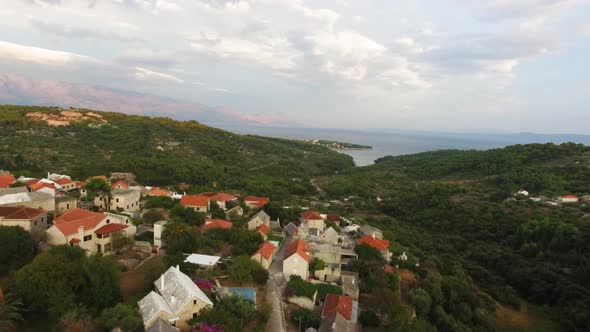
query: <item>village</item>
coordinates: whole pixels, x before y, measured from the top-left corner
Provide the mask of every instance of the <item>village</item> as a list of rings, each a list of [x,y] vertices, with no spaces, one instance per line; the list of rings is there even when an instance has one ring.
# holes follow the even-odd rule
[[[234,231],[260,235],[260,245],[240,254],[250,256],[251,263],[267,271],[263,276],[262,285],[245,287],[241,284],[233,284],[223,266],[236,264],[222,243],[221,250],[206,250],[182,253],[182,264],[170,266],[153,284],[152,290],[137,302],[146,331],[188,331],[195,327],[188,322],[198,317],[200,311],[213,305],[221,297],[232,295],[248,299],[256,307],[262,306],[262,298],[270,309],[267,330],[274,331],[307,330],[312,324],[307,314],[314,312],[321,318],[317,331],[358,331],[360,327],[359,275],[348,268],[349,263],[359,259],[358,248],[370,247],[381,256],[383,262],[391,262],[392,255],[381,231],[366,224],[361,225],[335,214],[326,214],[304,208],[295,220],[273,220],[265,211],[269,198],[214,192],[194,194],[179,194],[164,188],[137,185],[129,173],[114,173],[110,177],[99,175],[78,182],[66,175],[48,173],[46,178],[15,177],[6,171],[0,174],[0,226],[19,226],[31,233],[41,251],[60,245],[79,247],[88,255],[116,255],[124,266],[133,269],[154,257],[162,256],[170,249],[165,240],[166,227],[174,222],[170,216],[152,223],[142,222],[142,213],[146,218],[146,202],[162,200],[177,202],[183,207],[205,217],[201,225],[195,226],[203,237],[215,238],[220,233],[240,227]],[[383,264],[380,268],[387,273],[393,273],[393,266]],[[298,324],[293,324],[294,316],[300,314]],[[398,260],[408,260],[404,252]],[[142,257],[139,259],[125,259],[129,257]],[[244,220],[240,224],[231,220]],[[198,278],[202,274],[209,278]],[[180,267],[192,266],[184,270]]]

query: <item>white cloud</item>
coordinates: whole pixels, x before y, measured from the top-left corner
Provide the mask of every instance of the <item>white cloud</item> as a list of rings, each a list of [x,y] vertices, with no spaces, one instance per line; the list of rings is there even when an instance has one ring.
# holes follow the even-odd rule
[[[176,83],[184,83],[184,80],[181,79],[173,75],[168,74],[154,71],[139,67],[135,67],[135,77],[141,80],[154,80],[152,79],[165,80],[170,81]]]
[[[46,49],[37,47],[23,45],[2,41],[0,41],[0,57],[6,61],[10,60],[22,62],[29,62],[43,65],[54,66],[64,66],[71,65],[77,62],[93,62],[97,61],[89,57],[73,53]]]

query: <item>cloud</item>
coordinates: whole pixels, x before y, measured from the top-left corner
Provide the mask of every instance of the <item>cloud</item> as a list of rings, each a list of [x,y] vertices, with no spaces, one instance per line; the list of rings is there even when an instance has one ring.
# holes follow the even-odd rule
[[[485,20],[492,21],[497,21],[519,19],[543,16],[549,13],[554,12],[564,7],[568,6],[571,1],[565,0],[490,0],[486,1],[475,1],[476,7],[479,7],[479,17]]]
[[[134,66],[141,65],[150,67],[169,68],[177,64],[179,56],[169,51],[156,51],[148,49],[127,49],[115,58],[115,61],[123,65]]]
[[[104,30],[98,30],[98,29],[75,26],[59,23],[46,22],[38,19],[33,18],[28,22],[35,28],[41,32],[46,33],[50,33],[64,38],[87,39],[113,40],[123,42],[138,42],[141,40],[136,37],[127,36],[114,31]]]
[[[136,67],[135,77],[141,80],[147,80],[160,79],[165,80],[176,83],[184,83],[184,80],[177,77],[173,75],[154,71],[150,70],[144,68]]]
[[[44,65],[65,67],[65,66],[83,62],[93,62],[97,63],[98,61],[94,60],[89,57],[69,52],[58,51],[35,47],[22,45],[3,41],[0,41],[0,59],[7,61],[29,62]]]

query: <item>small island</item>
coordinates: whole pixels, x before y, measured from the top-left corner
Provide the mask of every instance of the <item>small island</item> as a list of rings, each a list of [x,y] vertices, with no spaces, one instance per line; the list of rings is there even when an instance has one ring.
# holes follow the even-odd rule
[[[372,146],[349,143],[327,140],[309,140],[305,139],[301,141],[311,143],[317,145],[321,145],[330,148],[338,150],[370,150],[374,148]]]

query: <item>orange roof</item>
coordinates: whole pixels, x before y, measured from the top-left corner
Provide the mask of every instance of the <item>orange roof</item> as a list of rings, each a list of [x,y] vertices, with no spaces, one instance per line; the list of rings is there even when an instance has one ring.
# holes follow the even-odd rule
[[[323,218],[318,211],[306,211],[301,214],[302,219],[307,220],[318,220],[322,219],[323,221]]]
[[[100,179],[106,181],[104,182],[108,182],[108,178],[104,175],[100,175],[98,176],[93,176],[88,179],[88,180],[93,179]]]
[[[325,318],[335,313],[340,314],[344,318],[349,321],[351,320],[352,316],[353,298],[349,296],[332,294],[327,294],[325,302],[322,312],[321,317]]]
[[[112,224],[108,224],[101,227],[95,231],[95,234],[100,235],[109,234],[115,231],[118,231],[124,229],[128,227],[129,226],[124,224],[110,223]]]
[[[264,224],[263,224],[258,227],[257,226],[257,231],[261,232],[261,233],[266,235],[267,234],[271,231],[271,229],[268,225]]]
[[[77,187],[81,188],[85,186],[87,183],[86,181],[80,181],[76,183]]]
[[[379,250],[388,250],[389,246],[389,241],[376,238],[374,236],[370,235],[366,235],[357,240],[358,245],[359,244],[366,244],[370,246]]]
[[[53,184],[39,181],[39,182],[36,183],[29,186],[29,188],[33,191],[37,191],[43,188],[47,188],[56,189],[56,188]]]
[[[66,178],[61,178],[54,181],[54,182],[60,185],[63,185],[73,183],[74,181],[70,179]]]
[[[208,205],[208,201],[209,201],[208,197],[201,195],[185,195],[180,199],[180,204],[184,206],[192,206],[207,207]]]
[[[105,214],[88,211],[78,208],[76,208],[66,212],[54,221],[54,225],[65,235],[69,235],[77,233],[79,227],[84,227],[85,230],[89,230],[93,229],[105,218]]]
[[[328,214],[327,217],[327,221],[340,222],[340,216],[336,214]]]
[[[310,247],[305,241],[298,239],[297,240],[289,244],[284,257],[287,258],[291,256],[296,253],[300,256],[306,261],[309,262],[310,258],[309,254],[310,248]]]
[[[118,181],[118,182],[111,184],[111,188],[122,188],[127,189],[130,187],[126,183],[122,181]]]
[[[562,198],[570,198],[577,199],[578,197],[574,195],[563,195]]]
[[[244,201],[250,203],[248,204],[254,205],[259,207],[263,207],[265,205],[269,202],[269,198],[265,197],[247,196],[244,199]]]
[[[232,222],[220,219],[214,219],[210,220],[207,220],[205,224],[202,228],[203,232],[204,231],[216,228],[227,229],[231,229],[233,225]]]
[[[41,215],[47,213],[41,209],[37,209],[22,207],[10,207],[0,206],[0,217],[3,217],[7,219],[21,219],[25,220],[37,217]]]
[[[31,180],[30,180],[26,182],[25,183],[26,186],[30,186],[39,182],[41,180],[39,179],[33,179]]]
[[[5,174],[0,174],[0,188],[8,188],[11,184],[15,182],[15,179],[13,175],[9,173],[3,173]]]
[[[157,188],[158,187],[153,187],[147,194],[147,195],[152,196],[170,196],[171,194],[171,192],[169,190]]]
[[[218,193],[214,195],[209,197],[210,200],[227,202],[228,201],[232,201],[237,199],[236,197],[228,194],[222,193]]]
[[[269,260],[271,257],[273,253],[276,248],[273,244],[266,240],[254,254],[253,256],[258,254],[260,253],[263,258],[267,260]]]

